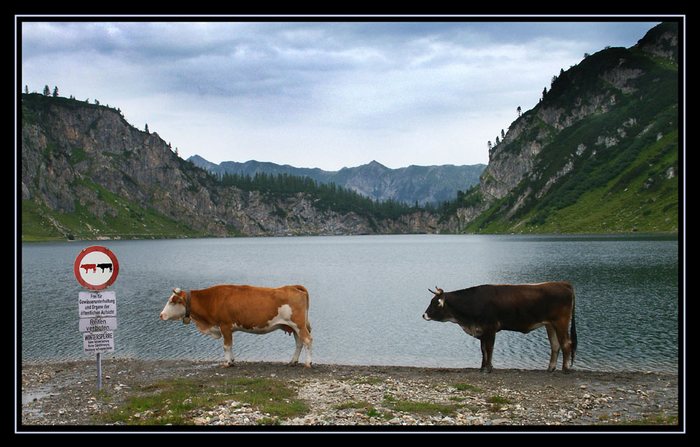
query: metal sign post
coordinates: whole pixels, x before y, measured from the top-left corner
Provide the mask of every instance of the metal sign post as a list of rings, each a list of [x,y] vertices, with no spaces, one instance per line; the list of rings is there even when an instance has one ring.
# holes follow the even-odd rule
[[[102,373],[101,354],[105,352],[114,352],[114,341],[113,330],[117,328],[116,307],[116,292],[103,290],[115,281],[119,271],[119,264],[115,255],[107,247],[97,246],[92,246],[82,250],[78,255],[74,263],[74,273],[80,285],[92,292],[79,292],[79,329],[83,334],[84,353],[95,353],[97,365],[97,391],[102,390]]]

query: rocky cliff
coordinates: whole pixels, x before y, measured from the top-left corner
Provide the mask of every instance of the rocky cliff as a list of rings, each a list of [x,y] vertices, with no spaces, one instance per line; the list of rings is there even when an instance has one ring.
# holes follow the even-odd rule
[[[394,219],[377,219],[352,213],[341,213],[328,209],[317,209],[315,197],[302,193],[282,197],[220,185],[212,175],[175,155],[166,142],[155,133],[140,131],[125,121],[118,110],[65,98],[30,94],[22,96],[21,184],[23,240],[54,238],[171,237],[183,236],[355,234],[433,232],[437,227],[436,217],[428,213],[417,212]]]
[[[419,205],[434,204],[454,199],[460,190],[465,190],[478,183],[480,175],[485,168],[484,164],[468,165],[412,166],[395,169],[391,169],[374,160],[367,164],[355,167],[344,168],[338,171],[327,171],[316,168],[301,168],[267,162],[249,161],[243,163],[228,161],[218,164],[212,163],[196,154],[188,159],[196,165],[218,175],[233,174],[253,176],[260,173],[277,175],[282,174],[308,177],[320,183],[333,183],[378,201],[392,200],[411,204],[418,203]]]
[[[467,231],[501,232],[505,231],[534,232],[678,231],[678,24],[665,22],[654,28],[632,48],[608,48],[585,58],[578,64],[556,76],[539,104],[512,123],[502,141],[491,150],[489,162],[481,177],[479,185],[463,196],[456,212]]]

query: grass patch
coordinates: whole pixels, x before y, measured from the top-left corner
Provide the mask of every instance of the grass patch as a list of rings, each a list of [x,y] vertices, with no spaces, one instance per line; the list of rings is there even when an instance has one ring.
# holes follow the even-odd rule
[[[483,390],[473,385],[465,383],[456,383],[451,386],[460,391],[468,391],[477,393],[482,391]]]
[[[231,400],[247,403],[270,416],[262,419],[258,423],[268,425],[279,424],[278,418],[286,418],[306,414],[309,410],[307,405],[296,397],[296,391],[288,387],[284,382],[265,378],[252,379],[248,378],[238,378],[203,382],[196,379],[178,379],[159,382],[143,387],[140,395],[132,396],[121,407],[103,415],[102,422],[120,422],[129,425],[187,425],[192,424],[192,416],[195,411],[214,407]]]
[[[487,402],[494,404],[510,404],[511,402],[510,400],[499,395],[493,395],[487,399]]]
[[[387,420],[392,418],[394,416],[389,412],[383,412],[379,410],[374,406],[370,403],[366,401],[348,401],[335,405],[333,408],[337,410],[351,409],[364,410],[365,414],[369,417],[379,417]]]
[[[369,417],[376,417],[381,418],[387,420],[393,418],[393,414],[389,412],[381,412],[377,409],[374,407],[370,407],[367,411],[366,415]]]
[[[257,425],[264,425],[268,426],[273,425],[280,425],[280,421],[279,418],[274,418],[265,417],[258,419],[256,422]]]
[[[85,160],[87,157],[86,153],[84,149],[80,147],[76,147],[71,150],[71,152],[69,158],[69,163],[73,166]]]
[[[402,412],[427,415],[435,415],[440,414],[445,415],[454,414],[459,406],[455,404],[441,404],[428,402],[397,400],[388,404],[393,410]]]
[[[492,404],[490,410],[494,412],[500,411],[503,409],[503,405],[510,404],[511,402],[510,400],[499,395],[493,395],[487,399],[487,403],[488,402]]]

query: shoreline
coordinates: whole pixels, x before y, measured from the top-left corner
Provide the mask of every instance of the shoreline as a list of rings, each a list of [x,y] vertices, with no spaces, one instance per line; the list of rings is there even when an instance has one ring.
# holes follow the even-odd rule
[[[125,411],[127,402],[141,396],[167,392],[166,384],[179,383],[173,391],[182,391],[192,384],[198,384],[189,397],[199,396],[201,389],[209,389],[218,400],[191,407],[175,425],[200,426],[243,426],[275,425],[294,426],[401,426],[414,428],[434,425],[452,429],[498,426],[503,427],[545,426],[553,428],[590,426],[639,430],[639,426],[679,430],[678,375],[671,373],[628,371],[575,371],[570,374],[540,370],[496,369],[489,375],[475,369],[420,367],[316,364],[310,369],[269,362],[240,362],[230,368],[223,368],[216,361],[103,359],[103,390],[98,393],[96,387],[96,366],[94,360],[23,362],[21,366],[21,427],[27,430],[42,426],[117,426],[121,429],[145,423],[159,425],[159,419],[145,419],[160,414],[156,407],[124,416],[123,420],[113,421],[104,417]],[[283,400],[296,402],[304,408],[293,414],[277,413],[256,402],[245,403],[246,385],[258,382],[283,387],[288,392]]]
[[[385,236],[418,235],[453,236],[472,235],[488,235],[493,236],[500,235],[513,236],[511,235],[526,236],[569,236],[573,237],[582,236],[607,236],[611,237],[620,236],[640,236],[678,238],[678,231],[657,231],[651,232],[622,231],[618,232],[576,232],[572,233],[564,232],[540,232],[518,233],[507,232],[493,233],[380,233],[358,234],[307,234],[301,235],[289,234],[267,235],[228,235],[224,236],[210,235],[200,235],[196,236],[180,235],[136,237],[129,235],[124,235],[111,237],[105,236],[94,239],[45,238],[31,235],[29,240],[20,239],[20,243],[65,242],[92,242],[131,241],[171,240],[194,239],[216,239],[265,238],[323,237],[334,236]]]

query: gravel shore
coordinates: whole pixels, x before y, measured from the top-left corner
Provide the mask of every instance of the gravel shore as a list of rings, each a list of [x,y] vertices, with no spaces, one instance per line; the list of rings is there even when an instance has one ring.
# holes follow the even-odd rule
[[[111,359],[103,361],[103,392],[96,392],[96,369],[94,361],[82,361],[51,363],[23,363],[21,369],[21,406],[20,431],[47,426],[104,426],[100,414],[118,409],[130,398],[141,393],[154,383],[181,378],[212,380],[224,378],[271,378],[282,381],[296,391],[297,397],[307,404],[309,411],[303,415],[275,420],[276,425],[289,426],[418,426],[468,427],[472,430],[490,426],[565,426],[629,427],[637,425],[679,429],[678,378],[675,374],[643,372],[607,372],[575,371],[571,374],[533,370],[496,370],[488,375],[473,369],[460,369],[381,366],[316,365],[312,368],[292,367],[277,363],[241,362],[230,368],[222,368],[217,362],[175,361],[149,361],[122,359]],[[254,426],[271,418],[253,405],[231,400],[212,407],[198,408],[188,413],[188,423],[198,426]],[[397,401],[424,404],[420,409],[398,406]],[[128,422],[114,429],[125,430],[132,423]],[[133,423],[142,415],[136,413]]]

